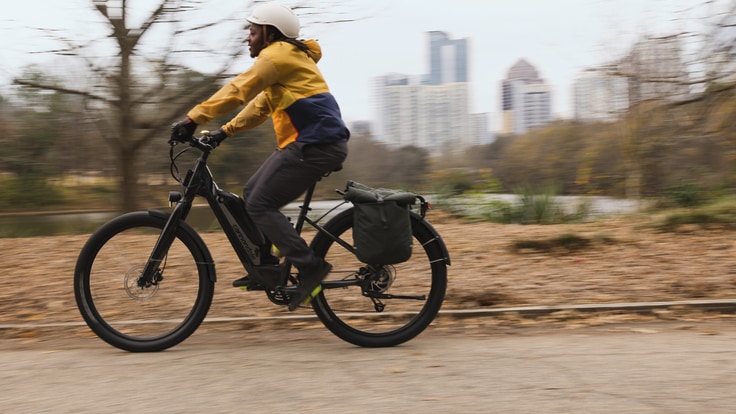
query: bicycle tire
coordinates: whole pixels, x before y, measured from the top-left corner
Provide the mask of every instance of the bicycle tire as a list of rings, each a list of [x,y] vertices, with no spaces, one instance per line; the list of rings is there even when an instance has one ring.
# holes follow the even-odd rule
[[[190,336],[204,320],[213,299],[215,275],[213,261],[205,244],[192,228],[185,223],[180,223],[162,269],[163,280],[155,286],[147,288],[139,288],[135,282],[151,253],[153,247],[167,221],[167,215],[150,211],[128,213],[113,219],[94,232],[83,247],[77,261],[74,277],[74,290],[78,309],[90,329],[104,341],[113,346],[131,352],[155,352],[164,350],[178,344]]]
[[[409,341],[425,330],[435,318],[441,307],[447,286],[447,267],[449,260],[445,246],[432,226],[420,216],[410,212],[414,242],[414,252],[408,262],[380,268],[392,271],[393,279],[388,285],[380,288],[382,293],[401,296],[418,297],[414,299],[383,299],[385,309],[378,311],[371,299],[365,296],[359,286],[332,289],[326,288],[313,300],[313,309],[324,326],[338,337],[352,344],[364,347],[390,347]],[[312,241],[311,246],[315,252],[333,265],[333,269],[323,285],[328,286],[330,281],[349,280],[368,267],[359,261],[355,256],[323,232],[319,232]],[[353,213],[352,208],[337,215],[323,227],[327,232],[348,242],[352,241]]]

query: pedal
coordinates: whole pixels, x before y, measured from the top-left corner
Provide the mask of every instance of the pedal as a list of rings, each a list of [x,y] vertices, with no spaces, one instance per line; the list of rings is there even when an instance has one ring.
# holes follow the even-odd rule
[[[262,265],[260,266],[256,266],[256,272],[252,274],[249,274],[240,279],[234,281],[232,286],[239,287],[244,291],[255,290],[262,291],[275,288],[278,283],[281,276],[281,267],[278,265]]]
[[[265,286],[253,280],[250,276],[246,276],[233,282],[233,287],[237,287],[244,291],[261,291],[266,290]]]

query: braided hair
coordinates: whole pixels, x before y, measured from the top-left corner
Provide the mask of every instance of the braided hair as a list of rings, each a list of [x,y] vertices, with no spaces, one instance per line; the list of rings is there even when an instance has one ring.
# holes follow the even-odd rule
[[[306,53],[309,51],[309,47],[302,41],[297,39],[288,38],[275,27],[270,25],[264,27],[265,28],[267,36],[264,38],[268,39],[269,43],[280,41],[291,44]]]

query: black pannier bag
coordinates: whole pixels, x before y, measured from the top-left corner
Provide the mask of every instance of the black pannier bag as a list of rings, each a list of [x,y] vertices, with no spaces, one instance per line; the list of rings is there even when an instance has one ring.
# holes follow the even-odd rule
[[[395,264],[407,261],[411,257],[413,242],[411,223],[409,212],[409,206],[415,203],[419,196],[405,191],[380,188],[376,189],[348,180],[344,195],[345,199],[354,205],[354,211],[353,240],[358,259],[365,263],[380,265]]]

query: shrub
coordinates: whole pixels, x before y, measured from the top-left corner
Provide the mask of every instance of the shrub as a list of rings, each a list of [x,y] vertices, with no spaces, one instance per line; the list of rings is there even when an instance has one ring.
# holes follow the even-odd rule
[[[21,175],[17,176],[9,176],[0,178],[0,193],[4,194],[0,199],[0,210],[11,211],[17,211],[56,205],[62,202],[64,197],[61,191],[48,183],[45,177],[38,175]]]
[[[666,189],[664,193],[668,200],[675,205],[681,207],[695,207],[704,204],[707,198],[705,196],[703,191],[694,183],[688,182]]]

